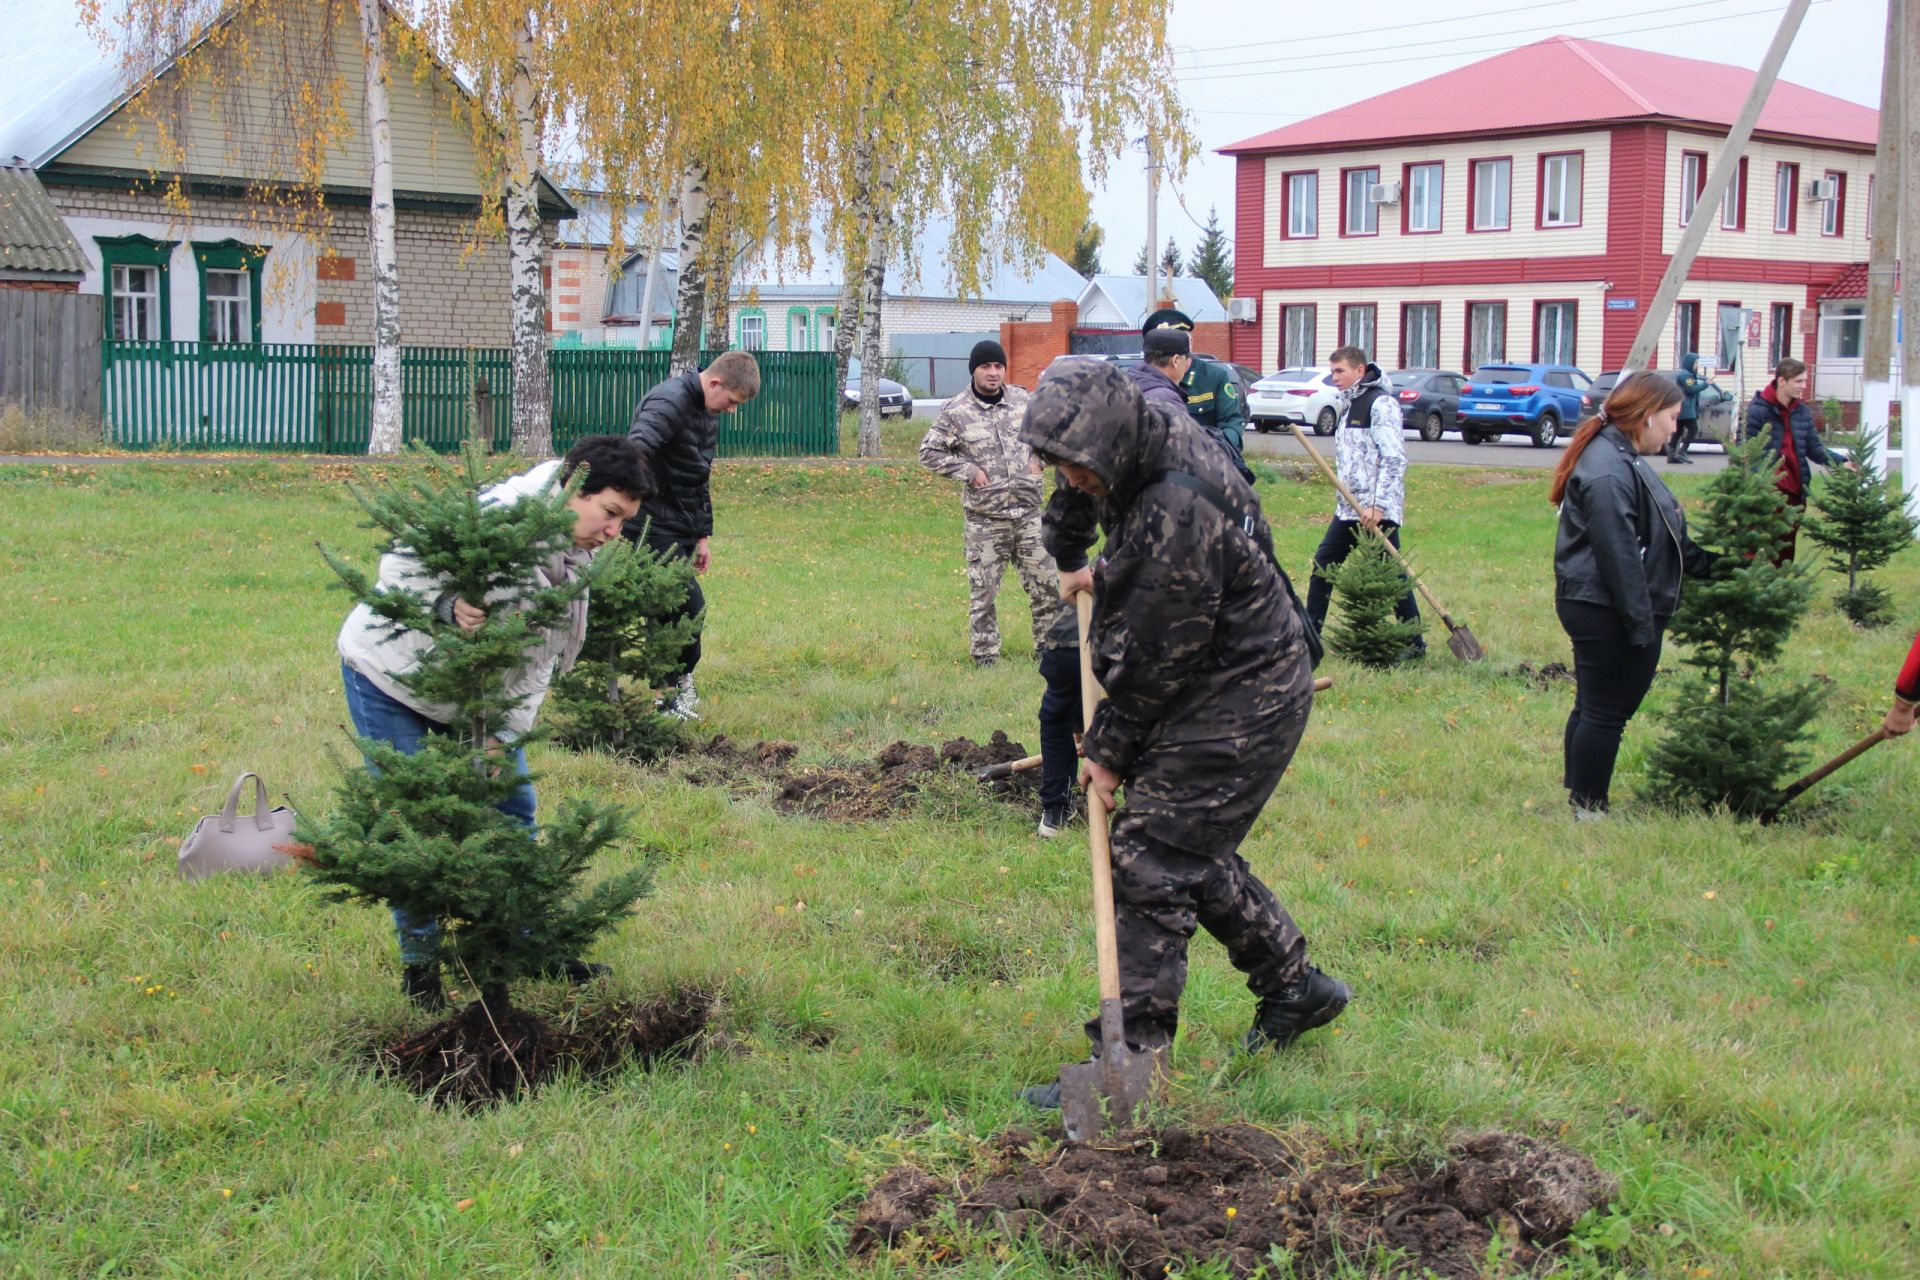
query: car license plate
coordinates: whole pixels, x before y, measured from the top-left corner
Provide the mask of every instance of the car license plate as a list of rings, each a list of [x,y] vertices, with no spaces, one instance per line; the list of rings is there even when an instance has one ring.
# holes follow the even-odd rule
[[[1478,402],[1473,405],[1473,408],[1478,411],[1499,411],[1501,407],[1498,403],[1486,402]]]

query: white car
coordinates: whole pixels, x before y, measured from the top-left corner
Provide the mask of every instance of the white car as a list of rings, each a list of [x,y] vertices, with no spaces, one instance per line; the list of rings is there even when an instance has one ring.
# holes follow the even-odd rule
[[[1299,367],[1283,369],[1256,382],[1248,394],[1247,411],[1250,424],[1257,429],[1278,429],[1285,422],[1311,424],[1318,435],[1331,436],[1338,422],[1337,390],[1330,382],[1328,368]]]

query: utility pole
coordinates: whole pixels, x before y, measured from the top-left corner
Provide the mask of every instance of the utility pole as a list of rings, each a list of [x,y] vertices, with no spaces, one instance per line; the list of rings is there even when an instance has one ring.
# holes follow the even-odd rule
[[[1147,315],[1157,308],[1160,296],[1159,279],[1160,266],[1157,233],[1157,206],[1159,175],[1158,149],[1154,133],[1150,123],[1146,137],[1148,192],[1147,223],[1147,255],[1149,266],[1149,286],[1147,302]]]
[[[1792,0],[1757,73],[1742,110],[1712,166],[1699,199],[1645,315],[1622,371],[1645,369],[1659,337],[1667,327],[1676,300],[1714,218],[1713,211],[1719,208],[1797,31],[1812,0]]]
[[[1901,219],[1903,104],[1901,54],[1905,37],[1903,0],[1888,0],[1882,86],[1871,217],[1875,234],[1870,244],[1860,431],[1887,458],[1890,472],[1893,455],[1887,452],[1890,405],[1894,395],[1891,374],[1894,339],[1893,317]]]
[[[1901,202],[1900,244],[1907,262],[1901,279],[1902,433],[1901,481],[1909,514],[1920,515],[1920,488],[1910,463],[1917,449],[1910,438],[1920,417],[1920,328],[1920,257],[1912,249],[1920,240],[1920,74],[1910,73],[1901,76],[1904,121],[1901,133],[1901,182],[1904,192]],[[1908,63],[1920,54],[1920,2],[1904,4],[1902,17],[1904,56]]]

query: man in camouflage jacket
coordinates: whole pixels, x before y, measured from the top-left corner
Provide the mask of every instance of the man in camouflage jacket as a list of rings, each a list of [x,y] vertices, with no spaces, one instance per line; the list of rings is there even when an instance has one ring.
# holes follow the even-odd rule
[[[995,600],[1008,562],[1012,560],[1031,599],[1035,652],[1041,650],[1047,629],[1063,607],[1057,595],[1053,566],[1040,542],[1043,467],[1017,434],[1029,393],[1005,383],[1006,357],[1000,343],[984,339],[970,354],[970,388],[946,402],[921,443],[918,459],[931,471],[962,481],[965,518],[963,539],[970,593],[970,651],[976,666],[991,666],[1002,649]]]
[[[1046,511],[1044,537],[1061,570],[1062,595],[1092,588],[1097,603],[1088,646],[1105,695],[1082,742],[1083,782],[1111,806],[1114,789],[1124,784],[1127,803],[1113,817],[1111,834],[1123,1011],[1128,1041],[1141,1050],[1162,1051],[1174,1038],[1186,975],[1188,941],[1198,926],[1220,939],[1260,1002],[1247,1048],[1283,1045],[1338,1015],[1350,996],[1346,987],[1309,964],[1301,930],[1237,851],[1302,740],[1312,701],[1312,677],[1302,620],[1283,585],[1257,499],[1226,452],[1186,415],[1144,400],[1123,374],[1106,364],[1088,364],[1048,378],[1033,397],[1020,437],[1064,476]],[[1098,569],[1086,565],[1097,522],[1108,530]],[[1057,1086],[1038,1086],[1023,1095],[1042,1106],[1057,1100]],[[1098,1020],[1087,1028],[1098,1048]]]

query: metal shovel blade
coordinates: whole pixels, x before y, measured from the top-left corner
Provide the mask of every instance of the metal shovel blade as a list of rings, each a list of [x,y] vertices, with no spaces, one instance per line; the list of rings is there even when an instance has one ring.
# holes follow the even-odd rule
[[[1127,1127],[1139,1107],[1151,1098],[1159,1075],[1159,1054],[1133,1051],[1123,1041],[1103,1043],[1100,1055],[1091,1061],[1062,1066],[1059,1077],[1064,1125],[1068,1141],[1085,1142],[1096,1138],[1109,1129]],[[1103,1023],[1108,1011],[1102,1007]],[[1112,1015],[1119,1018],[1117,1006]]]
[[[1449,630],[1448,646],[1451,652],[1462,661],[1476,662],[1485,660],[1485,651],[1469,628],[1462,624],[1457,624],[1449,617],[1443,615],[1443,619]]]

